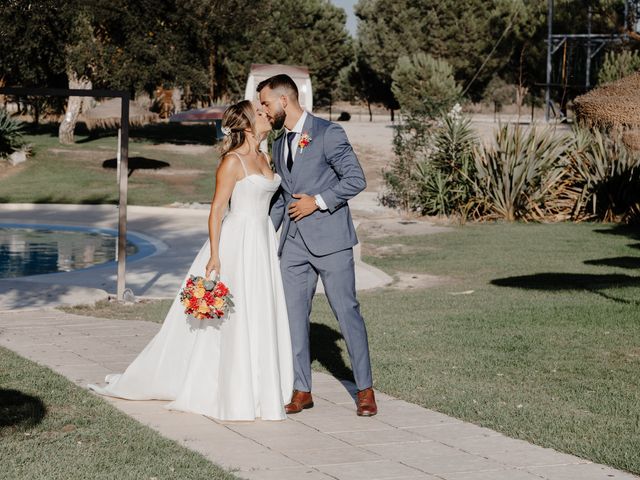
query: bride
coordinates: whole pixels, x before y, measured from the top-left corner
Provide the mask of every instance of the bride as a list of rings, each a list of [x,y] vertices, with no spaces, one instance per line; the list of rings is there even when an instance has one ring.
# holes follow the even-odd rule
[[[221,319],[197,320],[185,314],[179,295],[175,298],[160,330],[123,374],[107,376],[105,387],[88,386],[99,394],[134,400],[172,400],[166,408],[201,414],[225,421],[254,420],[281,420],[286,418],[284,405],[293,388],[293,369],[291,343],[285,299],[277,256],[276,234],[268,213],[270,201],[280,184],[281,178],[272,172],[267,155],[259,151],[260,142],[272,128],[265,114],[248,101],[243,101],[228,108],[224,114],[222,124],[225,135],[222,158],[216,174],[216,186],[209,217],[209,238],[196,257],[182,285],[190,275],[209,275],[217,273],[230,290],[234,305],[232,311]]]

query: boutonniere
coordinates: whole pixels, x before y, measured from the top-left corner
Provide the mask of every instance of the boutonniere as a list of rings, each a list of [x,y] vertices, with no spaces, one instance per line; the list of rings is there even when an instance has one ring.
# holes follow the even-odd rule
[[[301,154],[305,148],[311,143],[312,139],[308,132],[303,132],[301,135],[298,146],[300,150]]]

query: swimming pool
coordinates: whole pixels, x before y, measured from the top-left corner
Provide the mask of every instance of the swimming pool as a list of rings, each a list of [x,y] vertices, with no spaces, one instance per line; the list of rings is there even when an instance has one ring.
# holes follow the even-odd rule
[[[0,279],[13,278],[34,275],[66,272],[100,266],[115,265],[117,240],[117,231],[112,229],[60,225],[0,223]],[[150,242],[135,234],[127,234],[127,260],[132,261],[152,254],[156,249]]]

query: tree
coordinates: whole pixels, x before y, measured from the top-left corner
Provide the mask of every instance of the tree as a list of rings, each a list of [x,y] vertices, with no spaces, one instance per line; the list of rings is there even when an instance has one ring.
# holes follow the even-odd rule
[[[349,35],[346,29],[346,15],[344,10],[331,4],[328,0],[267,0],[258,5],[254,15],[261,20],[245,30],[245,34],[231,39],[225,47],[229,76],[229,88],[236,96],[244,95],[244,86],[251,63],[276,63],[308,66],[313,84],[314,92],[314,103],[320,105],[327,104],[331,99],[337,87],[340,70],[350,63],[353,57],[353,49]]]
[[[472,96],[478,96],[495,71],[510,60],[513,48],[510,42],[514,22],[518,21],[519,5],[522,0],[422,0],[418,1],[402,0],[391,2],[379,0],[360,0],[356,7],[356,13],[360,21],[358,29],[358,48],[366,57],[366,62],[382,84],[391,91],[391,76],[399,57],[423,51],[437,58],[446,59],[452,66],[456,80],[467,85]]]
[[[12,0],[3,4],[0,19],[0,33],[3,44],[13,46],[9,49],[0,49],[0,60],[7,83],[15,85],[81,88],[99,88],[127,90],[134,94],[143,92],[152,93],[157,86],[194,85],[197,92],[203,92],[207,85],[206,74],[199,61],[203,56],[203,46],[198,44],[194,32],[201,32],[195,22],[198,11],[193,11],[196,0],[170,0],[159,2],[148,0],[114,0],[107,2],[96,0]],[[80,110],[80,99],[72,96],[67,102],[67,110],[59,132],[62,143],[72,142],[76,119]],[[207,2],[200,0],[201,5],[218,6],[222,12],[229,10],[222,2]],[[226,4],[237,3],[230,0]],[[228,22],[235,24],[229,17]]]
[[[120,0],[6,0],[0,3],[0,41],[11,48],[0,49],[0,67],[8,85],[61,87],[72,86],[127,90],[134,94],[142,92],[152,93],[159,86],[167,88],[182,86],[191,105],[199,101],[210,104],[230,96],[243,97],[246,78],[251,63],[278,63],[303,64],[309,66],[314,84],[316,103],[328,103],[337,84],[338,73],[353,57],[353,49],[345,27],[346,17],[344,11],[325,0],[265,0],[259,3],[249,0]],[[71,141],[78,108],[77,99],[68,102],[69,121],[65,123],[61,132],[64,141]]]
[[[94,77],[97,60],[94,55],[95,47],[95,39],[93,35],[93,28],[89,15],[83,12],[76,17],[71,33],[72,43],[67,44],[64,51],[65,63],[69,89],[92,89],[92,84],[91,78]],[[59,127],[58,136],[61,144],[70,144],[74,143],[75,126],[83,104],[83,97],[72,96],[67,99],[66,111]]]
[[[68,18],[64,0],[6,0],[0,3],[0,42],[3,46],[0,50],[0,69],[8,84],[25,86],[60,85],[65,83],[64,73],[64,59],[62,51],[71,26]]]
[[[248,29],[248,19],[258,16],[255,3],[250,0],[177,0],[177,7],[180,13],[180,29],[184,37],[184,47],[180,51],[181,55],[191,51],[191,72],[187,75],[178,75],[179,84],[185,85],[194,97],[205,100],[210,105],[222,98],[229,95],[232,90],[234,94],[239,93],[231,65],[235,45],[247,47],[253,40],[254,24]],[[257,8],[261,9],[270,4],[272,0],[268,0]],[[237,21],[244,18],[247,22]]]
[[[403,110],[414,116],[425,116],[429,118],[434,118],[439,114],[450,109],[459,98],[462,90],[454,79],[452,66],[445,60],[437,59],[423,52],[418,52],[412,55],[400,57],[392,74],[392,92]]]
[[[388,104],[395,101],[385,85],[381,83],[378,76],[373,72],[363,56],[357,52],[355,60],[341,71],[339,79],[340,85],[340,94],[343,100],[354,100],[364,102],[367,106],[370,121],[373,121],[371,104],[377,102]]]
[[[545,67],[547,51],[546,45],[547,27],[547,0],[533,0],[525,1],[519,0],[521,5],[520,21],[514,23],[511,41],[513,53],[508,63],[495,73],[509,83],[518,85],[520,92],[528,90],[539,94],[545,82],[546,71]],[[617,0],[555,0],[553,27],[554,33],[581,34],[587,33],[589,7],[591,7],[591,29],[594,34],[604,34],[619,33],[623,28],[624,2]],[[566,84],[583,83],[583,78],[574,78],[578,75],[583,75],[584,61],[582,57],[587,51],[571,51],[572,45],[564,45],[562,51],[556,54],[556,60],[566,52],[568,60],[564,76]],[[567,102],[571,93],[568,86],[565,91],[553,92],[564,98],[563,103]],[[596,71],[600,60],[596,58],[592,64]],[[584,46],[576,48],[584,49]]]
[[[185,78],[193,71],[191,55],[186,47],[189,29],[185,29],[181,21],[181,13],[175,1],[158,2],[123,0],[113,0],[109,4],[95,0],[76,5],[71,30],[64,49],[65,69],[69,88],[89,89],[93,86],[110,89],[127,90],[133,94],[143,92],[151,93],[157,86],[174,85],[179,78]],[[83,99],[71,96],[67,101],[66,112],[59,129],[60,143],[72,143],[75,126]]]
[[[601,84],[612,82],[618,80],[635,72],[640,70],[640,52],[629,50],[623,50],[619,52],[610,51],[606,53],[604,61],[598,76],[598,83]]]
[[[66,87],[64,47],[71,28],[69,4],[63,0],[7,0],[0,3],[0,45],[0,71],[7,85],[27,87],[43,86],[56,87]],[[35,122],[38,122],[41,110],[50,106],[58,110],[60,103],[59,99],[28,98],[34,109]]]

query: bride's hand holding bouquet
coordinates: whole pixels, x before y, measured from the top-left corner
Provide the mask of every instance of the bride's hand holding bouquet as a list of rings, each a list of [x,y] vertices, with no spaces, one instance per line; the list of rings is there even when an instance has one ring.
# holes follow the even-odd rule
[[[211,257],[208,262],[205,269],[205,277],[206,279],[210,279],[213,272],[214,274],[215,271],[216,276],[220,276],[220,262],[219,258],[215,257]]]
[[[233,305],[229,290],[225,284],[218,279],[218,275],[213,279],[210,278],[213,272],[219,273],[219,267],[220,263],[218,259],[213,258],[207,263],[205,277],[191,275],[180,294],[182,302],[185,308],[185,313],[195,318],[200,320],[216,318],[221,318],[228,313]]]

